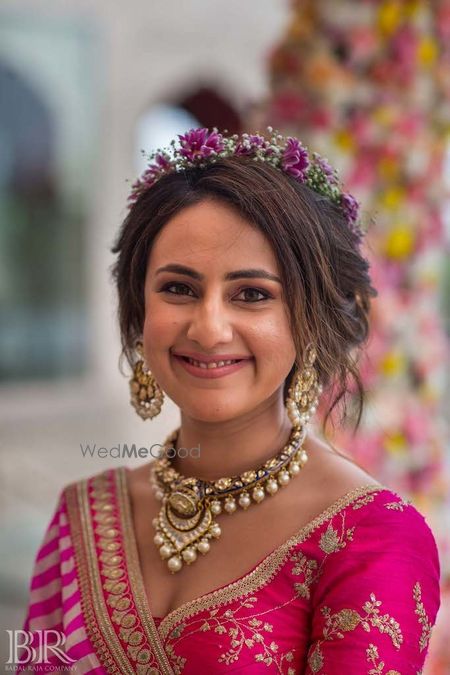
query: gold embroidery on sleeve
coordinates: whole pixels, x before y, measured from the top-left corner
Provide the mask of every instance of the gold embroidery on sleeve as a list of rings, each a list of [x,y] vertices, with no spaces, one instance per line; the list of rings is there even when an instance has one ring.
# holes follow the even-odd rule
[[[334,613],[326,606],[322,607],[321,611],[326,620],[323,632],[323,638],[319,640],[314,644],[311,652],[308,656],[308,664],[314,673],[318,672],[323,666],[324,657],[320,647],[322,643],[328,640],[339,639],[344,639],[344,633],[355,630],[360,625],[365,631],[370,632],[371,626],[378,629],[382,633],[388,634],[391,639],[394,646],[399,649],[403,641],[403,637],[399,623],[392,617],[387,614],[381,616],[378,608],[382,603],[376,599],[375,593],[370,593],[370,601],[364,602],[363,609],[366,615],[361,615],[357,610],[344,608]]]
[[[385,509],[391,510],[404,511],[404,507],[412,505],[412,501],[404,498],[399,494],[392,490],[389,491],[397,497],[397,501],[386,502],[384,505]]]
[[[309,653],[307,658],[308,664],[313,673],[317,673],[321,670],[323,666],[324,660],[323,654],[320,648],[320,643],[316,643],[313,647],[312,651]]]
[[[295,576],[303,574],[304,578],[303,582],[298,582],[294,583],[294,588],[298,597],[302,597],[306,599],[310,599],[310,587],[318,580],[322,573],[325,562],[330,554],[337,552],[346,547],[348,541],[353,541],[355,527],[349,528],[345,531],[345,520],[346,514],[344,512],[340,514],[342,521],[341,535],[338,531],[332,527],[331,520],[326,530],[321,536],[319,542],[319,546],[325,554],[319,565],[315,559],[308,559],[300,550],[295,552],[290,556],[290,560],[296,563],[290,573]],[[346,537],[347,541],[343,541]]]
[[[327,554],[336,552],[346,547],[347,543],[344,539],[345,536],[350,541],[352,541],[355,527],[349,528],[345,533],[342,531],[340,536],[337,530],[335,530],[330,522],[327,527],[326,531],[320,536],[319,547]]]
[[[365,505],[366,505],[374,500],[374,495],[370,494],[363,497],[362,497],[355,502],[353,506],[353,510],[356,510],[360,508]]]
[[[413,587],[413,594],[416,605],[415,614],[419,615],[418,621],[422,626],[422,632],[419,641],[419,646],[421,652],[428,645],[432,632],[432,625],[427,615],[422,601],[421,592],[421,586],[418,580]]]
[[[366,610],[368,620],[362,621],[362,627],[368,632],[370,631],[370,627],[369,623],[378,628],[383,633],[387,633],[390,637],[394,646],[395,646],[398,650],[403,642],[403,637],[399,623],[392,617],[387,614],[380,616],[377,607],[381,606],[381,601],[376,600],[375,594],[371,593],[370,598],[371,602],[367,601],[364,605],[364,609]]]
[[[402,499],[401,501],[395,501],[387,503],[384,504],[385,508],[388,509],[393,510],[404,511],[404,506],[408,506],[413,503],[410,500],[406,501]]]
[[[310,597],[310,587],[320,573],[317,572],[318,568],[318,564],[316,560],[307,558],[301,551],[295,551],[289,560],[297,562],[291,570],[291,575],[304,575],[304,581],[294,583],[294,588],[298,597],[309,599]]]
[[[367,675],[383,675],[384,671],[385,664],[384,661],[377,662],[380,658],[378,652],[378,647],[370,642],[369,647],[366,651],[367,659],[375,667],[369,670]],[[390,669],[384,675],[402,675],[396,670]]]

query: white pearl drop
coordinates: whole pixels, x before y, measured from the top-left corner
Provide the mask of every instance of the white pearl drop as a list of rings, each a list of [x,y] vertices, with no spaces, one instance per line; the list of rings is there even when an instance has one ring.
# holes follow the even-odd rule
[[[233,513],[236,509],[236,503],[234,499],[233,499],[225,502],[224,508],[227,513]]]
[[[168,565],[169,570],[172,572],[176,572],[180,570],[183,564],[181,558],[178,556],[172,556],[168,561],[167,565]]]
[[[166,544],[162,545],[159,550],[161,558],[168,558],[172,553],[172,547]]]
[[[210,506],[211,512],[215,515],[219,515],[222,511],[222,506],[220,502],[216,500],[216,501],[211,502]]]
[[[218,538],[221,534],[221,530],[220,526],[216,523],[210,527],[210,530],[209,530],[213,537]]]
[[[242,494],[239,498],[239,504],[242,508],[246,509],[251,504],[251,500],[249,496],[246,494]]]
[[[252,492],[252,496],[255,501],[259,503],[260,502],[265,498],[265,493],[263,489],[258,487],[256,487]]]
[[[278,482],[283,486],[288,484],[290,480],[290,478],[289,474],[285,471],[284,471],[280,473],[278,477]]]
[[[202,539],[197,545],[197,549],[203,554],[207,553],[210,549],[210,545],[208,541],[206,539]]]
[[[289,468],[290,472],[294,475],[297,475],[300,471],[300,465],[296,462],[291,462],[289,466]]]
[[[182,552],[182,556],[185,562],[189,564],[196,560],[197,556],[197,552],[196,551],[193,547],[189,547]]]
[[[279,488],[278,484],[275,480],[271,479],[266,483],[266,484],[265,488],[268,493],[272,495],[276,493],[277,492]]]
[[[157,546],[161,546],[164,542],[165,541],[163,536],[159,533],[157,533],[154,537],[153,541]]]

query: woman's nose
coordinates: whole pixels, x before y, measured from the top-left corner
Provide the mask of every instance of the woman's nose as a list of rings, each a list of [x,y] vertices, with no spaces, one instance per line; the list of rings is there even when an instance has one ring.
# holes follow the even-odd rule
[[[188,338],[194,340],[206,349],[211,349],[215,344],[219,343],[230,342],[233,338],[233,332],[230,318],[222,300],[218,298],[210,298],[197,302],[194,308],[187,334]]]

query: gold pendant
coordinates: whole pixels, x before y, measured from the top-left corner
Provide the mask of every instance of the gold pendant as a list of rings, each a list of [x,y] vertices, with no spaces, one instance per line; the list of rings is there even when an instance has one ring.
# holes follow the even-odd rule
[[[205,555],[210,549],[209,538],[220,538],[221,530],[219,524],[214,521],[209,503],[202,500],[195,491],[195,480],[187,479],[169,495],[165,495],[162,499],[162,506],[158,517],[153,521],[157,532],[153,541],[158,545],[161,557],[167,560],[168,569],[173,573],[179,571],[185,563],[190,564],[196,560],[198,551]]]

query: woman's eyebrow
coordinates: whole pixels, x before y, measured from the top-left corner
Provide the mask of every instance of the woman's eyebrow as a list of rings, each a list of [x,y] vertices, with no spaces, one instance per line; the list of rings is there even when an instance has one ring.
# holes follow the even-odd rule
[[[281,279],[277,276],[263,269],[253,268],[248,269],[236,270],[228,273],[224,277],[225,281],[243,278],[263,278],[281,283]],[[157,269],[155,275],[165,271],[186,275],[194,279],[202,281],[204,279],[204,275],[189,267],[179,264],[171,263]]]

